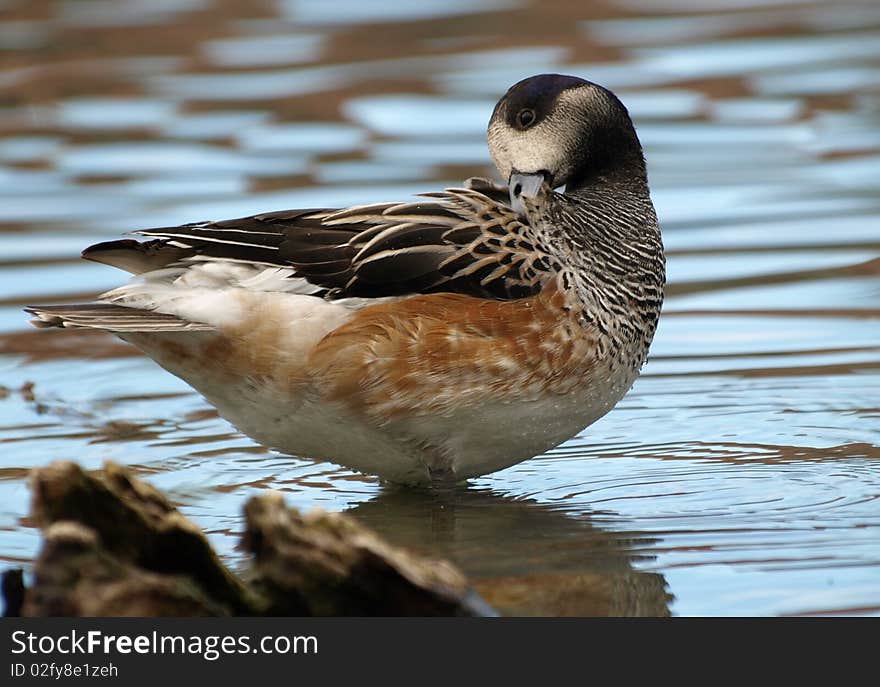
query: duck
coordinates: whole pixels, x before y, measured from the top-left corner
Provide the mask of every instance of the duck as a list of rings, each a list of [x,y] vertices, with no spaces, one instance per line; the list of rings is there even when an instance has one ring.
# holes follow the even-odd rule
[[[473,177],[457,188],[428,192],[409,200],[336,208],[297,209],[132,232],[133,236],[86,247],[81,257],[131,273],[130,281],[90,303],[26,307],[35,327],[103,329],[131,344],[199,392],[233,426],[262,445],[294,457],[325,461],[400,484],[442,486],[492,473],[540,455],[577,435],[612,409],[632,387],[645,362],[659,321],[665,282],[665,260],[660,228],[650,194],[643,150],[627,108],[612,91],[578,76],[541,73],[513,84],[495,105],[486,130],[489,152],[502,181]]]

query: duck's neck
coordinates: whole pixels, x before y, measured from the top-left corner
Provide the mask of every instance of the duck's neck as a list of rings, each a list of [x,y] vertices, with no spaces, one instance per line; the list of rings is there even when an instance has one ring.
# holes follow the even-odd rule
[[[566,183],[566,193],[570,194],[589,189],[595,189],[599,187],[607,187],[623,189],[637,193],[648,195],[648,187],[646,165],[640,148],[613,159],[592,158],[589,163],[581,166]]]
[[[574,192],[585,187],[608,184],[626,187],[647,193],[647,176],[645,159],[641,145],[631,122],[627,121],[615,126],[593,131],[590,135],[582,140],[577,148],[570,152],[570,159],[574,161],[574,173],[570,174],[566,187],[569,192]]]
[[[649,194],[645,174],[633,175],[631,171],[624,177],[614,172],[587,177],[580,183],[568,186],[563,196],[558,196],[558,231],[552,243],[566,253],[586,326],[602,334],[611,358],[625,360],[624,364],[637,369],[642,363],[655,330],[663,297],[665,271],[662,241],[656,215]]]

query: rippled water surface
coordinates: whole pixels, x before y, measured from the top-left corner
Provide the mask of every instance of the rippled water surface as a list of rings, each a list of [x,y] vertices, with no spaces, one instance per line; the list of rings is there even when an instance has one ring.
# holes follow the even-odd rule
[[[108,458],[128,465],[172,497],[235,566],[243,500],[264,489],[280,489],[294,505],[346,511],[395,542],[455,560],[491,602],[510,614],[880,614],[880,25],[880,5],[872,0],[827,2],[788,0],[608,0],[604,2],[480,0],[407,3],[310,0],[0,0],[0,509],[1,566],[29,564],[39,543],[28,518],[27,470],[62,457],[96,468]],[[629,106],[646,149],[653,192],[668,249],[669,288],[663,319],[643,376],[616,409],[578,437],[547,454],[471,483],[453,494],[435,495],[383,486],[375,478],[269,452],[234,431],[183,383],[107,335],[29,330],[21,305],[81,299],[120,283],[119,272],[77,259],[80,248],[129,229],[228,217],[269,210],[397,199],[490,172],[484,128],[496,99],[515,80],[544,70],[578,74],[614,88]]]

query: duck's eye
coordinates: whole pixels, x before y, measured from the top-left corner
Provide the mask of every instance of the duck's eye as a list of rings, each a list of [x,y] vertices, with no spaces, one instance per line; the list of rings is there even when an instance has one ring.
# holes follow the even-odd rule
[[[521,128],[525,129],[532,125],[536,120],[536,115],[534,110],[526,108],[520,111],[517,116],[517,121]]]

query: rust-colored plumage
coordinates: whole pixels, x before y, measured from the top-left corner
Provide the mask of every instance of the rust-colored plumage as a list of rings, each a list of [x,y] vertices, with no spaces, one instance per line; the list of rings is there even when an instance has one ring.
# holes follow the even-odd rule
[[[593,363],[590,336],[585,336],[567,308],[564,295],[551,284],[536,296],[512,301],[492,301],[459,294],[431,294],[366,308],[355,314],[350,321],[324,338],[316,347],[308,363],[321,394],[365,414],[380,423],[405,414],[443,413],[464,406],[542,394],[564,394],[583,382]]]

